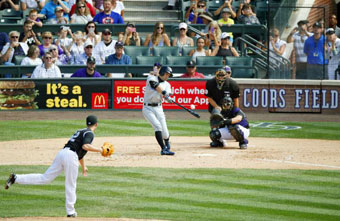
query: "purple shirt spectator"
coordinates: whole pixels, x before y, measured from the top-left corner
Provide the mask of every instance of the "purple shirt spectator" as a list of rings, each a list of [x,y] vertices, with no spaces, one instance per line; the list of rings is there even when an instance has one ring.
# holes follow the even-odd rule
[[[102,76],[99,72],[95,71],[94,70],[94,74],[92,75],[87,74],[87,68],[83,68],[78,70],[73,74],[72,73],[71,77],[102,77]]]

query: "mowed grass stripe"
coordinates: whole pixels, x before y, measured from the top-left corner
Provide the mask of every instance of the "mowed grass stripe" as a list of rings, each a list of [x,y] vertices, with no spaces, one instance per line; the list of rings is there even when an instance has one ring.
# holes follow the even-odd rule
[[[78,196],[77,209],[79,214],[84,217],[89,216],[146,218],[180,220],[247,220],[299,220],[340,220],[340,196],[334,192],[335,188],[324,188],[323,184],[313,181],[309,183],[307,177],[314,177],[307,171],[258,170],[208,169],[178,169],[90,167],[90,173],[88,177],[79,176],[78,183]],[[60,176],[52,184],[44,186],[31,186],[15,185],[8,191],[1,189],[0,194],[0,216],[4,217],[13,216],[59,216],[64,214],[64,177]],[[43,172],[47,167],[29,166],[15,166],[18,173]],[[5,180],[13,167],[1,166],[0,171],[1,180]],[[339,171],[316,171],[314,175],[322,176],[330,173],[339,177]],[[291,182],[286,183],[287,176],[293,179],[296,175],[296,183]],[[304,184],[309,191],[300,190]],[[333,195],[337,196],[327,201],[327,197]],[[59,208],[51,213],[49,209],[54,208]],[[334,178],[336,184],[340,178]]]

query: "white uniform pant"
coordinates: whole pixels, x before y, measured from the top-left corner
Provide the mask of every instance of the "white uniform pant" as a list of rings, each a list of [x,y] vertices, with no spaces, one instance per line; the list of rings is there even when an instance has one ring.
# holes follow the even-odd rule
[[[228,128],[226,127],[222,128],[219,129],[219,130],[221,134],[221,138],[219,140],[220,142],[225,143],[226,140],[235,140],[235,139],[231,134]],[[248,138],[250,134],[250,130],[249,129],[244,127],[240,125],[238,125],[242,132],[243,132],[245,140],[246,139]]]
[[[167,127],[165,114],[164,114],[162,106],[150,107],[152,106],[143,106],[142,112],[146,120],[149,121],[155,131],[161,131],[162,133],[162,138],[164,139],[168,139],[169,137],[169,132]]]
[[[65,148],[59,151],[51,166],[46,170],[44,174],[33,174],[17,175],[15,183],[22,184],[28,184],[39,185],[51,183],[63,170],[65,174],[65,194],[66,200],[65,205],[67,214],[71,214],[75,213],[74,205],[76,202],[76,183],[78,175],[78,169],[79,165],[78,161],[78,157],[76,153],[68,148]]]

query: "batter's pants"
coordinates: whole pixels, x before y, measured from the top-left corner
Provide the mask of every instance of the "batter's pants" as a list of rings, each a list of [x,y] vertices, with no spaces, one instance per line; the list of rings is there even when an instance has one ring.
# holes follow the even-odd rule
[[[152,106],[143,106],[143,110],[142,111],[144,116],[147,121],[149,121],[155,131],[161,131],[162,133],[162,138],[164,139],[168,139],[169,137],[169,132],[167,126],[165,114],[164,114],[162,106],[150,107]]]
[[[59,151],[51,166],[46,170],[44,174],[33,174],[17,175],[15,183],[22,184],[26,184],[41,185],[51,183],[63,170],[65,174],[65,192],[66,200],[65,204],[66,208],[66,214],[74,214],[75,212],[74,204],[76,203],[76,185],[78,174],[78,169],[79,165],[78,161],[78,157],[76,153],[68,148],[65,148]]]

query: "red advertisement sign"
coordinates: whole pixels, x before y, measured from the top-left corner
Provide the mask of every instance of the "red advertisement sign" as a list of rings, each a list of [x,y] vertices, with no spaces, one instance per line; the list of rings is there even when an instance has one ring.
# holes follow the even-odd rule
[[[144,92],[146,84],[146,80],[144,81],[134,81],[114,80],[114,109],[142,109],[143,104],[144,100]],[[202,109],[206,110],[208,107],[208,98],[204,95],[205,91],[205,81],[169,81],[172,88],[173,97],[175,101],[184,106],[190,109],[190,105],[195,105],[195,109]],[[181,109],[176,105],[163,102],[163,108],[168,109]]]
[[[108,93],[92,93],[92,109],[108,109]]]

